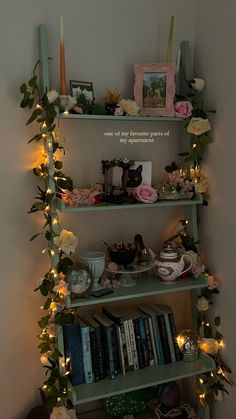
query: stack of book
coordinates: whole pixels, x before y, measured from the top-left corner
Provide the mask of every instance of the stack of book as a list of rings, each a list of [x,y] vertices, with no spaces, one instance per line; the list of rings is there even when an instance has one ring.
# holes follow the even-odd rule
[[[176,340],[176,329],[174,315],[172,310],[168,305],[159,304],[157,305],[139,305],[138,307],[130,309],[125,308],[121,309],[103,307],[101,313],[86,318],[78,317],[75,323],[64,326],[64,338],[65,356],[70,359],[70,377],[72,385],[78,385],[84,383],[88,383],[97,382],[107,377],[111,379],[115,379],[120,374],[126,375],[129,371],[140,369],[157,364],[167,364],[181,360],[181,355]]]

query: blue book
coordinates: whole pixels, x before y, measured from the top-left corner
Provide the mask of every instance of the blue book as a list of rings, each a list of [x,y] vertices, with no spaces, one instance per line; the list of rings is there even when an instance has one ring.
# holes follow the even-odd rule
[[[88,325],[80,318],[78,316],[77,321],[78,323],[80,328],[82,347],[83,359],[84,371],[85,383],[88,384],[93,382],[92,358],[91,356],[90,335],[90,329]]]
[[[71,371],[69,376],[72,386],[78,385],[84,383],[84,377],[83,360],[82,347],[80,329],[79,325],[75,323],[63,326],[64,345],[65,351],[65,357],[70,359],[70,371]]]

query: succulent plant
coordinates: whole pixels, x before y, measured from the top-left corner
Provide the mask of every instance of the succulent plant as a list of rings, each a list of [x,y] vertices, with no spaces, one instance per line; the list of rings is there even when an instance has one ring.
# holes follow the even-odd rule
[[[104,98],[105,103],[110,104],[117,104],[121,98],[122,94],[118,89],[111,90],[107,89],[107,93]]]

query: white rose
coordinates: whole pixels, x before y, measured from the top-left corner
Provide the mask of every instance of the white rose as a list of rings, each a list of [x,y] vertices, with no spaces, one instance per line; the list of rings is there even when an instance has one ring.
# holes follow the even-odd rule
[[[60,102],[61,106],[63,106],[65,110],[65,111],[69,111],[71,109],[75,106],[77,102],[75,98],[69,95],[60,95]]]
[[[47,92],[47,96],[49,103],[53,103],[59,96],[58,92],[54,89],[52,90]]]
[[[208,119],[198,118],[193,117],[190,121],[187,127],[187,132],[194,135],[199,136],[208,131],[212,128]]]
[[[71,416],[68,410],[68,409],[65,408],[65,406],[61,406],[59,407],[54,407],[52,412],[50,416],[50,419],[71,419]]]
[[[78,244],[78,240],[76,236],[71,232],[64,229],[62,229],[59,236],[55,237],[54,238],[53,240],[55,245],[59,248],[66,254],[68,255],[75,252],[75,250]]]
[[[197,298],[197,307],[199,311],[207,311],[209,308],[209,302],[204,296]]]
[[[213,338],[202,338],[199,343],[199,346],[202,351],[208,354],[213,356],[217,354],[219,349],[219,345],[217,341]]]
[[[137,115],[139,108],[136,103],[135,101],[128,99],[122,99],[119,103],[118,105],[122,108],[125,113],[129,115]]]
[[[205,84],[205,80],[201,78],[193,78],[190,83],[192,88],[197,91],[200,92],[204,90]]]

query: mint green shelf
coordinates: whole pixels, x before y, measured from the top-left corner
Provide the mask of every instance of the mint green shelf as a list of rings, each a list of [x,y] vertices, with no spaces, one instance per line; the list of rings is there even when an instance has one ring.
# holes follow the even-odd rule
[[[79,419],[114,419],[114,416],[112,416],[106,412],[102,409],[98,409],[100,410],[95,410],[88,412],[79,414]]]
[[[214,370],[215,366],[214,360],[212,358],[201,353],[198,360],[195,362],[187,362],[181,361],[170,364],[162,365],[156,365],[148,367],[144,369],[128,373],[124,376],[120,375],[117,379],[112,380],[108,379],[102,380],[101,382],[89,384],[83,384],[72,388],[72,401],[74,405],[81,404],[123,393],[137,390],[157,385],[171,381],[179,380],[185,378],[194,376]]]
[[[117,301],[122,301],[141,298],[155,295],[171,293],[178,292],[195,289],[204,288],[208,285],[205,277],[201,276],[197,279],[195,278],[179,279],[176,283],[172,284],[165,284],[159,280],[157,276],[142,275],[136,279],[136,286],[130,287],[121,287],[114,290],[113,294],[109,294],[100,298],[93,297],[91,296],[87,299],[83,298],[77,299],[71,301],[69,296],[67,299],[67,304],[66,304],[68,308],[73,308],[85,306],[90,306],[103,303],[107,303]]]
[[[139,203],[131,204],[121,204],[121,205],[106,203],[98,204],[87,206],[73,207],[69,207],[65,206],[61,200],[57,199],[57,208],[62,212],[76,212],[105,211],[116,210],[133,209],[131,210],[138,209],[146,209],[166,207],[184,206],[199,205],[203,203],[203,199],[201,195],[196,195],[196,197],[190,200],[178,200],[174,201],[170,200],[164,200],[158,201],[152,204]]]
[[[61,113],[60,118],[64,119],[83,120],[115,120],[120,122],[125,121],[146,121],[148,122],[153,121],[166,122],[164,121],[173,122],[183,122],[184,120],[185,119],[179,117],[173,116],[126,116],[104,115],[91,115],[83,114],[85,115],[75,114],[62,114]]]

